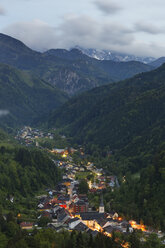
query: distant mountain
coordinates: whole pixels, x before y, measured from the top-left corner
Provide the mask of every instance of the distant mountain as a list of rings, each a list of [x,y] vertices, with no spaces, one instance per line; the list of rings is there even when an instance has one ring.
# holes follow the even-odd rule
[[[42,54],[34,51],[27,47],[21,42],[9,36],[3,35],[5,34],[0,34],[0,62],[8,64],[16,67],[20,69],[30,71],[34,73],[46,81],[71,95],[75,94],[75,93],[87,90],[109,82],[113,81],[105,72],[94,65],[93,64],[89,64],[88,57],[82,54],[80,50],[74,49],[70,52],[62,49],[52,50]],[[68,55],[63,55],[66,53]],[[80,55],[82,55],[82,59]]]
[[[0,123],[1,127],[4,123],[8,126],[11,126],[21,124],[30,124],[33,120],[38,118],[44,114],[48,114],[52,110],[58,107],[64,103],[68,98],[66,94],[42,80],[25,72],[16,69],[8,65],[0,64],[0,110],[7,110],[8,114],[0,117]]]
[[[28,47],[20,41],[4,34],[0,33],[0,62],[15,66],[16,67],[20,69],[28,69],[26,70],[32,69],[37,66],[42,62],[41,59],[41,54],[38,52],[34,51]]]
[[[71,96],[78,93],[89,90],[93,88],[130,77],[138,73],[148,71],[153,69],[153,67],[139,62],[135,62],[119,63],[111,61],[101,61],[90,57],[84,54],[78,49],[73,49],[70,51],[63,49],[53,49],[46,51],[48,52],[41,53],[34,51],[27,47],[21,42],[9,36],[3,35],[5,34],[0,34],[0,62],[8,64],[20,69],[32,72],[37,76],[57,87]]]
[[[109,60],[106,60],[102,61],[97,61],[98,66],[112,78],[113,78],[114,81],[118,81],[129,78],[133,77],[133,76],[142,72],[145,72],[150,71],[154,68],[150,66],[151,65],[141,63],[141,62],[136,61],[122,62],[117,62]]]
[[[165,57],[162,57],[158,58],[159,59],[152,61],[154,62],[152,62],[148,64],[156,68],[160,67],[164,62],[165,64]]]
[[[80,60],[84,59],[90,61],[92,61],[92,59],[88,56],[84,54],[81,50],[74,48],[70,50],[71,51],[64,49],[51,49],[43,53],[43,55],[48,56],[54,56],[57,60],[57,58],[61,59],[70,60]]]
[[[105,50],[89,48],[89,49],[84,48],[77,46],[76,47],[76,48],[82,51],[82,52],[90,57],[100,60],[111,60],[117,62],[123,62],[134,61],[138,61],[146,64],[151,62],[155,60],[155,58],[153,57],[141,57],[133,55],[123,53],[110,50]]]
[[[121,156],[132,157],[136,164],[143,157],[143,161],[149,159],[164,141],[165,133],[165,110],[165,64],[163,66],[154,71],[140,74],[130,79],[118,83],[114,83],[107,86],[103,86],[82,94],[78,97],[74,97],[67,102],[64,106],[52,114],[49,120],[49,126],[54,127],[63,127],[65,132],[75,139],[73,141],[82,144],[97,144],[102,148],[108,145],[112,151],[118,151],[120,158]],[[143,164],[139,162],[139,167]]]

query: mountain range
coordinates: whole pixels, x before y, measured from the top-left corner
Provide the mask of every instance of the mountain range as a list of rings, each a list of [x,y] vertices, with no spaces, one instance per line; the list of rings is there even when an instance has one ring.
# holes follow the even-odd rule
[[[46,51],[48,52],[41,53],[34,51],[28,47],[20,41],[13,38],[4,34],[0,34],[0,62],[6,64],[11,65],[19,69],[28,71],[32,72],[37,76],[64,91],[71,96],[78,93],[106,84],[116,81],[122,80],[133,76],[138,73],[148,71],[154,68],[152,65],[147,65],[140,62],[125,62],[105,61],[98,60],[87,56],[77,49],[73,49],[70,51],[63,49],[53,49]]]
[[[20,124],[25,123],[29,123],[36,118],[39,118],[59,107],[72,96],[85,91],[95,88],[93,91],[88,92],[84,95],[78,97],[78,99],[82,99],[82,104],[79,109],[74,109],[70,116],[74,115],[72,119],[73,123],[77,112],[82,114],[81,119],[83,118],[83,113],[81,110],[82,107],[87,108],[88,112],[93,105],[92,113],[88,115],[93,116],[97,109],[103,104],[98,101],[100,99],[104,99],[114,86],[116,90],[114,94],[116,99],[120,99],[120,87],[125,87],[125,81],[118,84],[114,82],[131,77],[138,73],[152,70],[154,66],[135,61],[123,62],[117,62],[110,60],[97,60],[86,55],[76,48],[69,51],[64,49],[52,49],[42,53],[34,51],[18,40],[4,34],[0,34],[0,85],[1,89],[0,94],[0,109],[9,111],[9,114],[2,118],[10,127],[15,123]],[[70,102],[67,103],[66,109],[71,108],[73,104],[69,105],[77,98],[73,98]],[[105,109],[110,109],[112,106],[108,107],[103,105],[101,112],[105,112]],[[94,93],[94,102],[99,104],[98,105],[88,104],[92,100]],[[107,85],[109,86],[99,88],[98,87],[103,85]],[[82,129],[79,136],[81,137],[81,133],[84,133],[84,129]],[[129,95],[126,93],[126,99],[129,99]],[[76,100],[78,105],[77,106],[81,105],[78,100]],[[83,97],[84,96],[87,102],[84,102]],[[114,100],[113,106],[117,104]],[[141,74],[136,77],[144,76]],[[67,120],[67,114],[64,123]],[[99,125],[97,132],[101,127]],[[89,95],[90,100],[86,97]],[[81,128],[82,124],[83,123],[79,123]],[[77,123],[79,119],[77,115]],[[97,111],[100,115],[100,110]],[[101,143],[101,138],[99,142]]]
[[[154,59],[156,58],[152,57],[136,56],[134,55],[118,52],[111,50],[94,49],[92,48],[85,48],[78,46],[76,46],[76,48],[82,51],[82,52],[90,57],[100,60],[111,60],[117,62],[123,62],[134,61],[138,61],[146,64],[151,63],[156,60]]]

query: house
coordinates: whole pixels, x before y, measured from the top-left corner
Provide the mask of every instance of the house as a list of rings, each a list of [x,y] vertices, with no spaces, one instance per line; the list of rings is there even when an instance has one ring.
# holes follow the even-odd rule
[[[108,213],[110,215],[106,218],[110,218],[117,219],[119,217],[117,212],[113,211],[112,211]]]
[[[110,225],[106,227],[105,226],[104,231],[110,234],[113,232],[120,232],[121,234],[122,231],[120,227],[115,227]]]
[[[87,231],[88,229],[88,225],[87,227],[84,223],[80,222],[79,224],[74,227],[74,230],[81,232]]]
[[[63,179],[62,182],[62,184],[66,186],[67,187],[71,185],[72,180],[68,178],[67,179]]]
[[[34,229],[33,228],[33,224],[35,223],[29,222],[24,222],[20,223],[20,225],[21,229],[26,230]]]
[[[63,177],[63,179],[67,179],[67,175],[63,175],[62,179]]]
[[[69,230],[68,225],[66,224],[58,225],[60,224],[53,223],[49,223],[48,225],[48,229],[49,228],[56,230],[56,232],[60,232],[62,230]]]
[[[52,206],[51,203],[47,202],[45,202],[42,208],[39,208],[39,211],[43,212],[41,211],[46,211],[50,210]]]
[[[63,202],[67,204],[70,202],[70,197],[67,193],[66,195],[62,195],[58,196],[58,200],[59,202]]]
[[[44,205],[40,203],[38,206],[38,208],[42,209],[44,206]]]
[[[105,219],[98,219],[97,222],[103,229],[103,226],[105,226],[107,222],[108,221],[104,218]]]
[[[100,220],[106,220],[106,215],[105,213],[93,212],[86,212],[84,213],[80,213],[80,218],[82,219],[83,223],[87,225],[89,228],[96,229],[101,231],[102,229],[102,228],[99,223]]]
[[[106,214],[105,213],[93,212],[82,212],[84,213],[80,213],[80,216],[83,221],[98,220],[102,219],[106,219]]]
[[[72,201],[75,203],[79,201],[79,198],[77,194],[74,194],[72,198]]]
[[[56,212],[57,214],[57,222],[61,223],[65,223],[67,220],[71,218],[69,213],[66,209],[62,208],[60,209]]]
[[[54,148],[52,151],[53,153],[58,154],[64,154],[65,150],[66,149],[62,149]]]
[[[67,157],[68,153],[68,150],[66,149],[62,149],[54,148],[54,150],[53,148],[51,152],[53,153],[62,155],[63,157]]]
[[[66,185],[60,184],[59,183],[56,187],[56,190],[61,193],[66,193],[67,189]]]
[[[110,225],[113,226],[118,226],[119,225],[119,221],[117,219],[107,218],[107,222],[104,226],[103,228],[106,226]]]
[[[74,229],[76,225],[77,226],[80,222],[83,222],[77,217],[75,218],[73,218],[68,221],[69,227],[70,229]]]
[[[78,213],[87,212],[88,210],[88,203],[87,203],[82,200],[80,200],[75,203],[73,203],[73,208],[72,208],[74,213]]]
[[[53,210],[53,211],[56,215],[56,212],[60,209],[62,208],[58,205],[55,205],[52,210]]]
[[[113,226],[109,225],[110,226],[106,226],[104,229],[105,232],[109,234],[111,234],[114,230]]]

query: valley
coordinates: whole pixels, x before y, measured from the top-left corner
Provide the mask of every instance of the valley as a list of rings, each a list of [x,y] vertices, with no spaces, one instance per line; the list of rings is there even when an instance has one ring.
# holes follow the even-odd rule
[[[50,49],[43,52],[34,51],[22,42],[4,34],[0,34],[0,184],[0,248],[45,248],[49,247],[68,248],[72,247],[93,248],[102,247],[119,248],[123,247],[132,248],[163,248],[165,244],[165,203],[164,199],[165,191],[165,110],[165,72],[164,57],[155,60],[151,57],[141,57],[118,53],[109,54],[114,60],[108,60],[108,51],[104,50],[98,54],[98,50],[71,48],[73,49]],[[130,60],[135,57],[135,61]]]

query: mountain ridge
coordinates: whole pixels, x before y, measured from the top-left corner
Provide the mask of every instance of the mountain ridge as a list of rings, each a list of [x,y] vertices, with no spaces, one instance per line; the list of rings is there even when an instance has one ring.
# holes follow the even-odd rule
[[[88,90],[95,87],[124,79],[127,77],[131,77],[136,74],[142,72],[148,71],[153,69],[152,66],[141,63],[142,64],[137,64],[130,62],[123,64],[116,64],[116,62],[108,61],[99,61],[95,59],[89,57],[77,49],[73,49],[70,51],[63,49],[53,49],[46,51],[48,52],[41,53],[34,51],[21,42],[11,37],[1,34],[0,37],[0,62],[8,64],[13,66],[19,69],[29,71],[33,73],[40,78],[46,81],[62,90],[71,96]]]
[[[165,63],[165,57],[162,57],[158,58],[159,59],[152,61],[154,62],[152,62],[148,64],[156,68],[160,67],[161,65]]]
[[[78,49],[79,49],[85,54],[93,58],[100,60],[112,60],[116,62],[124,62],[133,61],[137,61],[148,64],[149,63],[155,60],[155,58],[153,57],[137,56],[125,53],[115,51],[111,50],[98,49],[90,48],[85,48],[78,46],[74,46]]]

